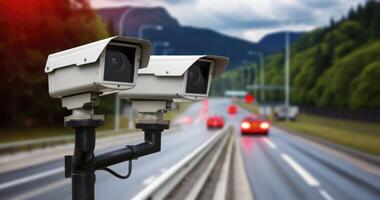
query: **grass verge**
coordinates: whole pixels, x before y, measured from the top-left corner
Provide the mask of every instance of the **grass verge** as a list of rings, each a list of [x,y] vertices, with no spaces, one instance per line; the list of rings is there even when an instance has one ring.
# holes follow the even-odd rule
[[[188,109],[188,107],[192,105],[192,102],[181,102],[177,104],[178,107],[176,111],[168,112],[164,114],[164,119],[167,120],[173,120],[178,116],[184,112]]]
[[[272,122],[277,126],[291,131],[316,137],[327,140],[334,143],[364,152],[374,155],[380,156],[380,124],[350,120],[341,119],[304,114],[300,114],[295,122],[276,121]],[[257,112],[257,107],[240,102],[238,105],[252,112]]]
[[[43,127],[21,128],[12,128],[2,129],[0,133],[0,143],[5,143],[21,141],[27,140],[31,140],[45,138],[50,138],[62,136],[73,136],[73,129],[68,127],[64,127],[62,122],[62,126],[56,125],[58,126]],[[120,127],[121,127],[120,131],[116,132],[112,131],[114,124],[114,116],[105,116],[105,124],[97,129],[98,133],[101,131],[105,133],[99,136],[104,136],[116,134],[124,133],[128,132],[127,127],[128,120],[124,117],[121,117]]]
[[[236,103],[238,106],[243,108],[253,113],[259,113],[259,106],[256,104],[249,104],[241,101],[237,101]]]
[[[48,127],[19,128],[9,128],[0,130],[0,143],[5,143],[36,139],[57,137],[60,136],[73,136],[73,129],[68,127],[64,128],[62,123],[61,127],[60,125]],[[101,137],[118,134],[131,132],[136,130],[127,130],[128,123],[128,119],[124,116],[120,116],[120,131],[117,132],[113,131],[114,125],[114,115],[105,115],[105,124],[97,129],[98,133],[101,131],[105,133],[98,136],[102,136]],[[167,112],[164,117],[168,120],[172,120],[176,118],[180,114],[186,110],[192,103],[180,103],[179,110],[171,112]]]

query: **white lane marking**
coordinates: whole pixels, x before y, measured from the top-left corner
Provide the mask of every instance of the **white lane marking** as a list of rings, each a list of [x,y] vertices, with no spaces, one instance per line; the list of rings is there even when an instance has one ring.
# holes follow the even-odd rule
[[[264,140],[269,146],[270,147],[273,149],[276,149],[277,147],[272,141],[267,138],[264,138]]]
[[[294,160],[289,156],[286,154],[282,153],[281,156],[300,176],[311,186],[319,186],[319,182],[308,172],[300,165]]]
[[[331,197],[326,191],[321,189],[320,191],[319,191],[322,196],[327,200],[333,200],[335,199]]]
[[[22,178],[14,180],[4,183],[0,184],[0,190],[6,189],[10,187],[16,186],[22,184],[32,181],[42,178],[59,173],[64,171],[64,167],[59,167],[61,168],[56,168],[51,170],[36,174]]]
[[[143,183],[141,184],[146,185],[147,185],[154,181],[157,177],[155,176],[151,176],[147,178],[143,181]]]
[[[32,190],[32,191],[24,193],[19,196],[14,197],[14,199],[21,200],[25,200],[30,199],[35,197],[53,190],[61,187],[67,184],[71,183],[72,182],[68,179],[66,179],[53,183],[49,183],[49,185],[44,186],[40,188]]]

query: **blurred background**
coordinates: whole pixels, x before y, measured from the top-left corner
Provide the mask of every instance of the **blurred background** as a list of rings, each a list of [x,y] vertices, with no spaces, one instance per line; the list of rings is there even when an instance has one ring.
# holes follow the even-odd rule
[[[1,98],[0,133],[1,153],[8,153],[72,142],[72,130],[63,127],[63,117],[69,113],[61,108],[60,100],[51,98],[48,93],[47,75],[43,72],[48,54],[116,35],[123,35],[147,39],[152,42],[152,55],[214,54],[230,57],[230,63],[225,73],[212,83],[210,91],[210,106],[204,111],[223,116],[226,123],[239,124],[241,118],[231,119],[224,116],[228,105],[233,104],[244,110],[263,116],[279,129],[304,135],[370,155],[376,161],[380,154],[380,1],[374,0],[168,0],[0,0],[0,88]],[[101,103],[96,112],[106,115],[106,125],[99,128],[103,135],[114,135],[127,132],[134,132],[133,121],[135,113],[128,102],[122,101],[120,110],[115,109],[116,95],[110,95],[101,99]],[[205,104],[195,103],[183,103],[174,105],[175,112],[166,113],[166,118],[183,125],[196,121],[194,115]],[[365,186],[375,196],[365,196],[369,199],[380,194],[379,181],[371,175],[371,184]],[[242,148],[249,152],[253,144],[245,138]],[[341,195],[336,199],[356,199],[351,195]],[[258,195],[264,199],[271,199],[277,196]],[[33,141],[47,138],[54,138],[42,143]],[[122,116],[119,124],[114,120],[118,115]]]
[[[61,127],[63,114],[59,101],[49,97],[47,91],[47,76],[42,72],[48,54],[118,34],[144,38],[152,41],[153,45],[152,54],[214,54],[228,56],[231,60],[228,70],[220,79],[214,82],[211,91],[211,96],[224,96],[226,90],[247,91],[255,95],[257,101],[268,104],[276,104],[284,102],[285,64],[285,39],[287,33],[291,44],[289,62],[290,104],[301,106],[311,112],[332,114],[331,110],[339,112],[338,116],[346,116],[348,111],[356,111],[363,119],[367,113],[378,112],[380,105],[380,89],[377,79],[379,75],[379,41],[380,34],[379,5],[377,1],[354,0],[314,1],[310,0],[290,1],[273,0],[264,2],[256,1],[239,1],[235,4],[228,1],[171,1],[95,0],[49,1],[17,0],[9,1],[3,0],[0,4],[1,41],[0,46],[2,108],[0,141],[6,141],[8,129],[13,134],[12,129],[52,127]],[[107,114],[114,114],[113,97],[108,97],[102,103],[100,111]],[[371,114],[379,120],[378,114]],[[257,92],[264,87],[265,92]],[[108,121],[112,126],[111,117]]]

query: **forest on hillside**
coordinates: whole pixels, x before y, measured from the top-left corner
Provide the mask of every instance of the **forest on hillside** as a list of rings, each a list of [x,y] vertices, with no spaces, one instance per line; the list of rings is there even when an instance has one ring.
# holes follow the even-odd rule
[[[59,100],[51,98],[48,93],[47,75],[43,72],[46,63],[46,59],[49,54],[97,40],[109,37],[109,32],[106,24],[103,23],[90,6],[88,0],[46,0],[42,1],[38,0],[12,0],[12,1],[0,1],[0,67],[1,71],[0,76],[0,92],[2,96],[0,103],[2,107],[0,119],[0,126],[21,126],[45,125],[53,123],[62,123],[62,108]],[[24,7],[28,9],[19,9]]]
[[[328,107],[358,109],[380,109],[380,1],[369,0],[364,4],[351,9],[348,14],[338,21],[331,20],[330,25],[326,27],[319,28],[305,34],[296,42],[292,44],[291,49],[290,65],[291,103],[299,105],[308,105],[322,107]],[[266,60],[265,79],[267,85],[284,85],[284,51],[268,56]],[[225,75],[223,80],[218,82],[224,82],[224,85],[235,84],[235,88],[239,88],[242,79],[252,84],[254,80],[244,79],[245,73],[240,73],[232,72]],[[283,91],[273,90],[266,92],[266,98],[268,102],[281,102],[284,98]],[[214,94],[221,88],[221,84],[216,83],[213,88]],[[255,79],[259,79],[260,73],[256,73]],[[246,70],[247,66],[240,68],[240,70]]]
[[[292,87],[291,96],[292,103],[330,107],[369,108],[380,108],[380,86],[378,79],[380,76],[380,2],[376,1],[369,1],[364,5],[360,5],[356,8],[352,8],[349,12],[348,15],[338,22],[331,21],[328,27],[317,29],[309,34],[305,34],[300,40],[291,47],[291,83]],[[278,66],[282,66],[284,54],[281,53],[268,58],[268,81],[272,84],[278,84],[279,78],[269,79],[272,75],[275,77],[279,75],[273,72],[278,71]]]

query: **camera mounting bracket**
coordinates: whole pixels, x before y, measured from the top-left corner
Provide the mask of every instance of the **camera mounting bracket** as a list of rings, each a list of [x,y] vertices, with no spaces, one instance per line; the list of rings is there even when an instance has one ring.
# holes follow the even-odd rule
[[[129,100],[132,102],[132,108],[137,110],[140,113],[142,113],[142,115],[146,115],[146,117],[150,118],[152,117],[152,115],[154,119],[160,116],[153,116],[160,112],[165,112],[170,109],[170,103],[172,102],[165,100],[144,100],[133,99]],[[151,114],[153,114],[149,117],[149,113]],[[142,117],[143,119],[144,117],[144,116]]]
[[[97,120],[105,122],[104,121],[104,115],[95,115],[94,112],[94,107],[99,104],[99,95],[95,93],[83,93],[85,94],[81,94],[62,98],[62,107],[65,107],[72,111],[72,114],[64,118],[65,126],[70,126],[65,124],[67,124],[67,122],[74,120],[74,121],[79,120]]]
[[[84,93],[72,96],[62,97],[62,107],[65,107],[70,110],[79,109],[81,109],[85,107],[93,107],[99,104],[100,100],[99,99],[99,94],[95,93]]]

